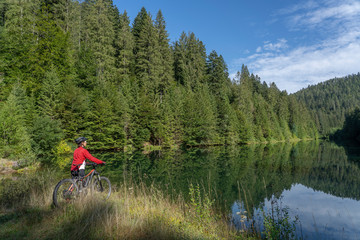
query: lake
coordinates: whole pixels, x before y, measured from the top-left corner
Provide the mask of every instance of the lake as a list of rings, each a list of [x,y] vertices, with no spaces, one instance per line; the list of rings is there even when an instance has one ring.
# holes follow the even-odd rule
[[[114,184],[122,182],[124,178],[130,178],[136,181],[142,181],[159,185],[162,189],[170,194],[181,193],[187,198],[190,184],[199,185],[215,202],[216,206],[231,219],[231,223],[239,229],[246,228],[251,230],[251,225],[263,232],[263,226],[257,225],[263,217],[263,213],[269,215],[278,207],[282,209],[276,212],[289,217],[291,223],[295,221],[295,216],[299,219],[296,223],[296,229],[297,236],[306,239],[360,239],[360,184],[360,148],[339,146],[333,143],[325,142],[308,141],[295,143],[281,143],[265,145],[256,145],[229,147],[194,148],[180,151],[157,151],[146,154],[141,152],[127,153],[94,153],[93,155],[108,162],[103,174],[109,177]]]

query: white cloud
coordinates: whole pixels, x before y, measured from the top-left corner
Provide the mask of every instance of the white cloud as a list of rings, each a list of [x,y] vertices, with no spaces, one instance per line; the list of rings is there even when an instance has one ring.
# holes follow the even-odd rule
[[[286,21],[292,24],[288,27],[293,30],[312,33],[308,36],[314,36],[320,31],[327,32],[318,39],[307,39],[316,44],[292,47],[288,40],[283,39],[279,39],[277,43],[265,42],[264,46],[258,47],[255,54],[251,55],[246,58],[238,59],[234,64],[238,69],[244,62],[249,68],[249,70],[260,76],[263,81],[270,82],[275,82],[280,90],[286,90],[291,93],[306,87],[310,84],[315,84],[336,77],[340,77],[360,72],[360,28],[360,2],[356,1],[343,1],[339,2],[330,0],[332,1],[324,1],[319,4],[310,1],[302,5],[297,5],[285,10],[278,11],[281,14],[292,14],[286,17]]]
[[[249,67],[251,69],[255,69],[256,74],[260,76],[264,80],[268,82],[275,82],[280,89],[285,89],[289,92],[294,92],[306,86],[330,79],[334,77],[339,77],[347,75],[351,73],[357,73],[360,69],[360,59],[356,56],[360,56],[360,43],[350,44],[337,49],[328,49],[328,48],[316,50],[311,48],[299,49],[294,50],[287,54],[274,57],[262,57],[256,58],[254,62],[250,62]]]
[[[283,49],[288,47],[287,44],[287,40],[283,39],[279,39],[277,43],[266,42],[264,46],[264,49],[270,51],[279,51]]]
[[[302,26],[310,26],[312,27],[323,26],[327,27],[323,23],[328,20],[334,22],[350,20],[358,15],[360,11],[360,2],[354,1],[347,1],[349,2],[337,3],[339,5],[333,5],[333,2],[324,2],[325,6],[320,7],[316,7],[312,9],[308,9],[308,11],[304,13],[296,14],[290,17],[292,24]]]
[[[313,9],[319,6],[319,4],[318,2],[309,0],[310,1],[304,2],[300,4],[293,5],[287,8],[281,9],[279,10],[277,14],[282,15],[292,14],[299,11],[304,10]]]

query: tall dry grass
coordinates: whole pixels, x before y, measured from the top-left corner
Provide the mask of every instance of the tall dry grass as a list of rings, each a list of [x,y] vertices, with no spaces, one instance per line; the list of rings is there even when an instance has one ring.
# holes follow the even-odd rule
[[[107,201],[103,201],[99,198],[89,195],[61,209],[52,207],[52,192],[57,180],[53,173],[49,172],[41,175],[26,176],[11,183],[6,183],[4,188],[0,189],[1,210],[0,217],[0,239],[244,239],[249,237],[239,233],[229,225],[227,220],[222,218],[205,205],[206,214],[202,211],[204,199],[196,199],[191,203],[187,203],[180,194],[175,200],[166,195],[155,186],[147,186],[142,183],[135,183],[131,181],[126,181],[122,184],[113,188],[113,193]],[[7,188],[12,185],[17,189],[24,189],[27,191],[13,193]],[[11,197],[18,200],[11,202]]]

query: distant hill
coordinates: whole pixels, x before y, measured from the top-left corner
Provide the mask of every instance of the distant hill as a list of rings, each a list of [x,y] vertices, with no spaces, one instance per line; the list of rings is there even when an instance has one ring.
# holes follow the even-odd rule
[[[360,73],[340,78],[335,78],[301,90],[294,94],[298,100],[303,102],[309,109],[315,121],[318,131],[322,134],[326,135],[333,132],[337,129],[342,127],[344,123],[346,114],[353,112],[355,108],[360,106]]]

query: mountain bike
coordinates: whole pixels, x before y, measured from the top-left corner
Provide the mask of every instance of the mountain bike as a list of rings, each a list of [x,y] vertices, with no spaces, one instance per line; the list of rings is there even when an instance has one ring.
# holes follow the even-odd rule
[[[64,179],[59,182],[56,186],[53,193],[53,203],[56,207],[60,207],[70,203],[72,203],[82,196],[84,196],[89,193],[98,195],[105,200],[109,198],[111,194],[111,183],[109,179],[100,175],[100,172],[95,170],[98,164],[94,163],[86,163],[86,165],[94,167],[91,171],[83,177],[78,176],[74,176],[73,179]]]

